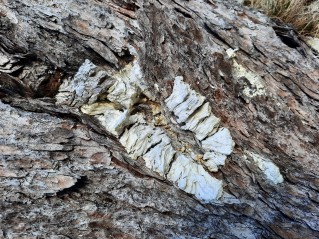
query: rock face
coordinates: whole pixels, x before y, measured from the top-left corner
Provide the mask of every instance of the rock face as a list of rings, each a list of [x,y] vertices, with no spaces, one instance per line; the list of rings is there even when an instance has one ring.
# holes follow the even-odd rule
[[[319,179],[318,175],[319,163],[319,70],[318,52],[299,39],[298,48],[276,35],[278,26],[265,16],[252,9],[244,8],[235,1],[171,1],[115,0],[109,1],[3,0],[0,7],[0,238],[297,238],[319,238]]]
[[[139,63],[135,61],[111,77],[113,85],[107,87],[96,84],[107,74],[103,71],[96,71],[97,67],[87,59],[70,82],[62,84],[56,97],[57,105],[77,105],[83,113],[94,116],[106,131],[117,137],[131,159],[136,160],[140,157],[145,159],[145,166],[154,171],[184,191],[193,195],[203,202],[208,203],[218,200],[222,195],[222,181],[215,178],[205,171],[204,166],[210,171],[216,172],[219,166],[224,165],[226,156],[231,154],[234,144],[228,129],[222,128],[217,131],[220,119],[213,115],[208,102],[204,104],[205,98],[190,88],[188,84],[183,82],[183,77],[176,77],[172,94],[164,102],[169,110],[174,113],[177,122],[186,125],[180,129],[192,131],[200,142],[196,147],[202,148],[206,157],[200,165],[196,161],[196,152],[190,149],[183,153],[174,148],[171,137],[177,137],[176,132],[167,129],[168,123],[155,127],[155,119],[140,112],[135,112],[135,107],[141,99],[141,95],[144,94],[144,101],[149,103],[151,99],[146,96],[149,89],[142,88],[145,84]]]

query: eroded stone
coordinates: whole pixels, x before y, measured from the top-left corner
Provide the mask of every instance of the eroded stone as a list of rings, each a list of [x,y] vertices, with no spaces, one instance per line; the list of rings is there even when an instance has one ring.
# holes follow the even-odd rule
[[[77,181],[77,179],[73,177],[64,175],[53,175],[55,176],[51,176],[44,179],[43,180],[45,183],[48,189],[56,191],[62,190],[63,189],[72,187]]]

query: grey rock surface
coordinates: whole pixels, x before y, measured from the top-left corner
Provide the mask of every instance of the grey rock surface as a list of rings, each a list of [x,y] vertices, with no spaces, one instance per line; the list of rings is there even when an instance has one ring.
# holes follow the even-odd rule
[[[272,29],[275,23],[258,11],[240,6],[233,1],[179,0],[103,0],[0,0],[0,238],[243,238],[319,238],[319,159],[319,62],[317,53],[305,44],[292,49]],[[126,130],[130,130],[135,124],[153,127],[170,138],[161,141],[157,139],[133,157],[119,141]],[[172,94],[176,77],[182,78],[193,97],[189,100],[190,108],[185,105],[170,107],[166,101]],[[202,142],[208,142],[222,128],[227,129],[235,145],[229,143],[227,150],[216,156],[217,151],[206,150]],[[205,201],[207,188],[200,188],[196,171],[219,183],[221,191],[215,191],[216,200]],[[194,129],[192,124],[205,125],[200,119],[210,119],[214,127]],[[187,157],[184,172],[180,167],[183,161],[175,161],[179,158]],[[177,166],[178,175],[169,175],[172,166]],[[119,121],[112,121],[111,110]]]

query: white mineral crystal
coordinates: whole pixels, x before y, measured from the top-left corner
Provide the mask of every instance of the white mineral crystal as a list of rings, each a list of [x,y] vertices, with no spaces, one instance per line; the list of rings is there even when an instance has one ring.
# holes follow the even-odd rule
[[[204,170],[203,166],[196,163],[191,159],[183,155],[179,155],[176,160],[172,164],[171,169],[167,175],[167,179],[173,182],[182,190],[188,193],[192,194],[197,198],[207,203],[211,202],[218,199],[221,195],[223,190],[222,187],[222,181],[212,177],[209,173]]]
[[[147,167],[163,176],[165,176],[168,172],[170,164],[176,152],[171,145],[171,141],[166,135],[162,137],[161,142],[144,155],[143,157],[145,161]]]
[[[236,53],[239,49],[238,48],[234,49],[230,48],[226,50],[226,54],[227,54],[229,59],[236,57]]]
[[[159,143],[163,137],[167,137],[163,131],[159,128],[156,128],[146,124],[142,124],[136,123],[130,129],[126,129],[120,139],[120,143],[125,147],[130,156],[134,159],[145,154],[149,149]]]
[[[112,103],[104,102],[99,102],[101,103],[86,104],[81,107],[81,111],[86,114],[91,115],[95,115],[104,114],[107,110],[112,109],[116,109],[116,105]]]
[[[247,154],[251,156],[257,165],[260,170],[264,173],[267,179],[271,181],[275,184],[281,183],[283,182],[283,178],[278,167],[272,162],[268,159],[264,158],[264,157],[257,154],[251,152],[247,152]]]
[[[172,93],[165,101],[166,104],[169,110],[173,112],[176,117],[177,123],[187,123],[180,128],[191,131],[196,134],[195,135],[198,140],[202,140],[213,133],[219,125],[220,119],[213,115],[211,108],[208,102],[204,104],[205,98],[206,97],[202,96],[195,91],[190,89],[190,86],[182,81],[184,79],[181,77],[177,77],[176,76]]]
[[[203,160],[204,158],[203,163],[207,168],[209,171],[213,172],[217,172],[218,170],[218,166],[223,166],[227,157],[226,155],[214,152],[206,152],[204,155]]]
[[[112,102],[118,103],[127,109],[129,109],[139,100],[139,96],[140,90],[142,83],[142,73],[140,68],[137,62],[128,65],[122,70],[117,74],[112,77],[117,81],[109,88],[108,93],[107,99],[108,99]]]
[[[10,60],[7,56],[0,52],[0,66],[2,66],[8,63]]]
[[[115,108],[114,104],[108,103],[96,103],[94,104],[88,105],[84,105],[81,107],[81,111],[86,114],[93,115],[96,117],[104,128],[111,133],[116,136],[119,136],[123,131],[125,126],[126,127],[129,123],[130,119],[128,110],[126,110],[122,111]]]
[[[312,37],[308,37],[306,42],[314,49],[319,52],[319,38]]]
[[[203,149],[210,152],[212,151],[223,154],[228,155],[230,155],[232,152],[234,145],[231,135],[228,129],[226,128],[221,128],[218,132],[209,137],[203,141],[202,140],[202,145]]]
[[[16,18],[16,13],[10,9],[10,5],[6,6],[4,5],[7,5],[3,2],[2,4],[1,2],[0,9],[0,15],[4,16],[8,19],[9,19],[11,23],[16,24],[18,24],[19,21],[17,17]]]
[[[200,107],[203,103],[205,99],[203,96],[201,96],[195,92],[196,91],[191,90],[188,95],[184,102],[175,107],[173,111],[176,117],[178,123],[181,123],[186,121],[194,111]]]
[[[221,120],[212,114],[210,104],[205,102],[205,97],[192,90],[188,84],[183,82],[183,78],[179,76],[175,78],[172,94],[165,101],[167,107],[176,117],[177,123],[186,123],[180,128],[193,132],[197,139],[201,141],[202,147],[205,151],[201,165],[193,159],[195,154],[191,153],[187,156],[175,150],[169,137],[162,128],[153,125],[147,122],[145,116],[141,113],[130,115],[134,106],[140,99],[141,93],[150,99],[147,86],[143,80],[142,73],[137,61],[127,65],[123,70],[112,76],[112,81],[102,89],[99,83],[105,72],[96,72],[96,66],[88,60],[80,67],[78,72],[71,81],[67,81],[60,87],[60,91],[57,97],[57,102],[66,102],[71,105],[79,99],[84,102],[80,104],[82,113],[94,116],[107,131],[118,137],[120,142],[125,148],[129,156],[133,159],[143,157],[146,166],[175,184],[182,190],[193,195],[201,201],[208,203],[219,199],[223,192],[222,181],[211,176],[204,167],[212,172],[216,172],[219,166],[224,165],[227,156],[232,152],[234,145],[229,129],[223,128],[217,131]],[[107,102],[97,102],[99,92],[106,93]],[[160,109],[153,109],[153,117],[161,113]]]
[[[119,136],[123,131],[125,126],[127,126],[129,121],[129,113],[127,110],[121,111],[113,109],[109,109],[102,115],[100,115],[96,116],[96,117],[105,128],[105,129],[111,133],[116,136]]]
[[[218,126],[220,122],[220,119],[214,116],[211,112],[211,108],[209,104],[210,103],[206,103],[200,107],[198,111],[187,120],[185,125],[181,127],[182,129],[187,130],[194,132],[198,140],[202,140],[208,136],[210,134],[214,132]]]
[[[187,84],[182,81],[182,77],[176,77],[175,80],[174,84],[173,91],[170,97],[166,99],[166,103],[169,110],[174,112],[175,116],[177,117],[177,121],[178,123],[185,122],[195,110],[199,108],[203,103],[205,99],[206,98],[200,95],[195,91],[190,89],[189,85]]]
[[[183,77],[179,76],[175,77],[174,85],[172,93],[165,101],[166,104],[169,110],[172,111],[180,104],[183,102],[184,102],[190,91],[190,89],[189,85],[184,83],[183,81]]]
[[[185,130],[189,130],[194,132],[199,123],[201,122],[210,115],[211,107],[210,109],[209,103],[206,103],[200,107],[195,114],[188,119],[185,125],[181,127],[181,128]]]
[[[202,140],[216,131],[220,123],[220,119],[216,117],[211,113],[210,116],[205,119],[200,123],[199,123],[194,132],[197,138],[197,139]]]
[[[115,82],[115,84],[109,88],[108,93],[107,99],[113,102],[115,102],[125,107],[126,108],[130,108],[133,104],[137,102],[138,98],[138,92],[137,88],[134,84],[129,82],[125,82],[125,81],[121,79]]]

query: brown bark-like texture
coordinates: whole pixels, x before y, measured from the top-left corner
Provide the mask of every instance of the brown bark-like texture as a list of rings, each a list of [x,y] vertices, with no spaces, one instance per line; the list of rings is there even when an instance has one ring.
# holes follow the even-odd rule
[[[258,11],[238,5],[236,1],[178,0],[0,0],[0,238],[243,238],[300,238],[319,239],[319,53],[306,44],[292,28],[270,19]],[[181,154],[204,154],[199,142],[190,130],[182,130],[183,126],[167,106],[167,99],[172,93],[178,76],[198,95],[204,96],[213,114],[220,119],[220,125],[229,130],[235,146],[223,165],[212,171],[203,166],[208,175],[222,182],[222,193],[209,202],[202,200],[171,180],[167,173],[162,175],[145,164],[146,156],[132,157],[126,144],[121,141],[123,132],[111,132],[108,127],[112,120],[107,113],[108,121],[104,124],[96,114],[88,110],[93,105],[103,104],[117,112],[122,96],[112,102],[105,99],[110,87],[137,61],[140,68],[138,99],[134,99],[128,107],[132,115],[143,115],[145,130],[151,123],[171,138],[172,148]],[[279,170],[277,178],[269,172],[271,167]],[[144,151],[145,156],[159,145],[153,145]],[[177,159],[175,152],[174,160],[167,166],[170,171]],[[203,161],[200,156],[196,163],[201,166]],[[127,131],[135,126],[125,126]]]

